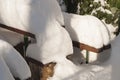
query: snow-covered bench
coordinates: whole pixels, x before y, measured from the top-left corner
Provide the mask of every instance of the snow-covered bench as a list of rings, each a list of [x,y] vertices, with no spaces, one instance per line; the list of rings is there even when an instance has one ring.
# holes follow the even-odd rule
[[[43,0],[25,0],[27,1],[21,0],[16,0],[18,1],[10,0],[0,0],[0,23],[10,26],[14,28],[35,34],[37,43],[32,44],[28,46],[27,53],[26,53],[28,58],[29,57],[43,63],[44,64],[48,64],[52,62],[57,62],[55,63],[59,64],[58,62],[62,60],[62,59],[66,59],[66,56],[73,53],[72,42],[69,35],[65,29],[60,26],[64,25],[63,17],[61,11],[61,10],[56,0],[47,0],[49,1]],[[4,31],[2,31],[0,35],[3,34],[4,38],[5,36],[5,41],[9,43],[14,46],[15,45],[22,41],[23,41],[23,35],[6,30]]]
[[[31,58],[37,60],[37,61],[40,65],[41,63],[38,62],[42,62],[42,64],[47,64],[47,66],[49,66],[53,69],[54,73],[54,75],[43,76],[45,77],[43,78],[48,78],[48,80],[64,80],[68,79],[76,80],[72,78],[75,78],[76,76],[74,75],[80,72],[81,72],[80,75],[78,75],[77,80],[83,80],[85,77],[84,73],[82,71],[83,68],[80,67],[82,65],[78,65],[71,61],[66,58],[66,56],[72,54],[73,52],[72,41],[68,33],[65,29],[60,26],[63,25],[64,25],[63,17],[59,6],[56,0],[16,0],[18,1],[12,0],[1,0],[0,3],[0,10],[2,10],[2,12],[0,12],[0,22],[9,26],[15,27],[15,28],[35,34],[37,42],[28,46],[26,54],[27,54],[28,59]],[[13,36],[11,32],[7,31],[9,35],[5,35],[7,34],[2,32],[6,38],[5,40],[11,44],[12,46],[13,44],[15,45],[21,41],[22,41],[21,38],[24,37],[18,34],[14,35]],[[97,66],[95,69],[91,71],[96,71]],[[50,64],[52,61],[53,65]],[[16,38],[15,40],[12,38]],[[84,76],[80,76],[81,74]],[[84,68],[85,70],[86,68],[86,67]],[[84,72],[87,73],[87,71]],[[96,73],[94,72],[93,72],[94,74]],[[75,56],[74,59],[76,58]],[[91,72],[90,73],[92,76]]]
[[[91,54],[89,54],[90,58],[89,56],[89,62],[92,62],[96,60],[97,58],[97,54],[95,53],[99,53],[106,49],[107,49],[111,48],[110,43],[111,38],[110,33],[110,32],[105,24],[97,18],[89,15],[80,16],[82,15],[71,14],[63,12],[64,17],[65,25],[66,30],[68,31],[73,41],[73,45],[76,47],[80,48],[81,51],[84,50],[90,51]],[[84,52],[83,55],[86,55]],[[86,59],[86,56],[85,57]]]

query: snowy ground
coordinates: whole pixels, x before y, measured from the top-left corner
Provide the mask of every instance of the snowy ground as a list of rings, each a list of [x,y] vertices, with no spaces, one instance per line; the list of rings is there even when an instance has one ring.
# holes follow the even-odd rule
[[[81,70],[79,70],[76,74],[69,77],[63,80],[78,80],[79,77],[79,80],[120,80],[120,75],[119,77],[120,72],[120,68],[119,70],[120,64],[119,62],[120,60],[119,56],[120,57],[119,51],[120,53],[120,42],[119,44],[120,40],[120,35],[110,44],[112,44],[112,48],[105,51],[101,53],[100,53],[98,57],[99,57],[97,62],[96,62],[92,64],[86,64],[80,65]],[[77,60],[79,61],[79,58],[76,57],[80,56],[78,55],[79,53],[79,49],[75,48],[74,47],[75,51],[76,52],[74,52]]]
[[[112,66],[110,62],[108,61],[110,61],[110,57],[111,53],[110,54],[111,49],[105,51],[99,55],[98,61],[92,64],[83,64],[78,67],[82,68],[75,74],[68,78],[64,79],[65,80],[78,80],[79,77],[79,80],[113,80],[111,78],[112,70]],[[75,48],[74,47],[75,51],[75,55],[73,55],[77,57],[80,55],[77,55],[81,53],[79,53],[79,49]],[[78,60],[79,62],[79,58],[75,58]],[[102,58],[103,59],[100,58],[101,56]]]

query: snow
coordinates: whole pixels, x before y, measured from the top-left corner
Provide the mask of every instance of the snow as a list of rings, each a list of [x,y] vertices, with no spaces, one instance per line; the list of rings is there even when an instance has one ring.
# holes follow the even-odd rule
[[[0,55],[0,73],[1,71],[0,75],[0,79],[3,80],[15,80],[12,75],[4,60]]]
[[[3,58],[4,64],[5,65],[0,65],[1,68],[4,67],[6,68],[6,77],[7,75],[8,73],[8,78],[11,74],[15,77],[17,77],[23,80],[24,79],[26,79],[30,77],[31,75],[30,69],[27,64],[25,60],[23,58],[10,44],[5,41],[1,39],[0,42],[1,43],[3,44],[0,44],[0,56],[2,60]],[[12,77],[10,77],[11,79],[12,80]],[[2,62],[1,64],[3,64]],[[0,74],[2,74],[1,72]],[[5,74],[4,72],[3,74]]]
[[[16,28],[30,32],[36,35],[37,42],[37,46],[39,46],[39,49],[41,53],[39,53],[43,60],[40,61],[44,62],[45,58],[44,60],[43,56],[53,54],[59,53],[64,51],[64,50],[68,51],[67,50],[63,48],[65,46],[61,43],[64,42],[63,38],[65,38],[67,37],[69,42],[65,45],[71,45],[70,41],[71,41],[67,32],[64,31],[66,30],[61,29],[61,26],[64,25],[64,22],[62,13],[59,5],[57,1],[55,0],[47,0],[49,1],[43,0],[16,0],[10,0],[12,1],[6,0],[1,0],[0,3],[0,17],[1,23],[3,23],[7,25],[12,26]],[[20,41],[20,39],[19,39],[15,41],[9,39],[16,36],[19,36],[17,35],[8,34],[10,35],[8,36],[7,35],[6,42],[8,37],[8,42],[9,40],[11,41],[9,43],[13,45],[12,42],[16,43]],[[69,50],[71,54],[72,48]],[[61,47],[61,48],[62,49],[56,48],[57,47]],[[65,33],[64,35],[63,37],[63,33]],[[45,61],[46,63],[48,62],[46,61]],[[68,40],[64,40],[66,41]],[[60,46],[64,46],[62,47]],[[36,57],[35,59],[37,59]]]
[[[120,35],[118,35],[118,37],[111,43],[112,45],[112,53],[110,62],[113,64],[111,64],[112,66],[112,75],[111,73],[112,77],[112,80],[119,80],[120,78],[119,73],[120,75],[120,68],[119,70],[120,62],[119,64],[120,58],[119,59],[120,55],[119,53],[120,51]]]
[[[94,2],[98,2],[96,3],[100,2],[102,6],[105,6],[106,1],[104,0],[94,0]]]
[[[57,0],[60,6],[62,11],[65,12],[67,11],[65,3],[63,0]]]
[[[66,57],[68,55],[73,53],[73,51],[72,42],[68,33],[65,29],[60,26],[59,25],[56,29],[58,28],[58,31],[60,28],[60,31],[55,32],[53,37],[53,34],[52,36],[48,38],[46,42],[43,43],[45,44],[39,45],[39,43],[34,44],[30,44],[27,49],[27,52],[26,53],[28,57],[31,57],[35,59],[44,63],[45,64],[51,62],[57,62],[61,61],[61,59]]]
[[[88,15],[83,16],[74,14],[63,13],[65,22],[65,26],[67,27],[65,27],[68,31],[72,39],[73,40],[89,45],[96,48],[100,48],[104,46],[102,45],[106,45],[109,44],[110,40],[109,32],[108,32],[107,28],[98,18]]]
[[[54,58],[53,58],[53,54],[55,57],[56,53],[61,55],[61,52],[65,51],[64,53],[67,54],[68,54],[69,51],[69,55],[70,54],[72,50],[71,45],[71,41],[67,32],[61,28],[61,25],[64,25],[64,22],[61,10],[56,0],[52,0],[48,1],[42,0],[31,1],[29,0],[31,4],[27,4],[26,2],[22,3],[22,6],[19,1],[17,1],[16,5],[18,9],[18,10],[17,12],[21,14],[18,14],[22,17],[19,19],[23,22],[22,23],[26,24],[26,26],[29,26],[29,30],[27,30],[35,34],[36,36],[37,41],[37,45],[35,46],[37,46],[35,50],[38,49],[39,51],[39,53],[36,52],[38,51],[36,51],[32,53],[31,52],[33,51],[28,52],[27,56],[29,56],[42,62],[45,63],[51,62],[51,59],[57,59],[58,57],[58,55]],[[20,13],[20,12],[24,12],[25,11],[21,11],[25,9],[21,8],[21,10],[19,10],[19,8],[24,6],[23,5],[27,6],[26,10],[30,9],[30,15],[29,13],[28,15],[29,11],[27,11],[28,17],[29,20],[25,21],[23,21],[25,16]],[[67,37],[68,38],[68,42],[66,42],[67,40],[65,39],[65,42],[69,44],[66,44],[66,45],[70,45],[70,49],[67,53],[65,48],[64,50],[65,44],[62,43],[64,43],[64,39],[62,39]],[[63,33],[65,33],[64,36],[63,35]],[[57,47],[59,48],[56,48]],[[29,51],[29,48],[28,49]],[[34,55],[35,54],[37,55]]]
[[[116,35],[114,34],[117,30],[118,27],[116,26],[111,25],[113,24],[106,24],[107,28],[109,31],[111,41],[115,39],[116,37]],[[104,19],[103,22],[105,23]]]
[[[77,55],[80,54],[79,48],[78,51],[76,47],[75,49],[77,50],[75,50],[74,55],[72,59],[73,59],[75,60],[70,60],[72,61],[65,59],[61,59],[61,62],[58,62],[56,66],[55,67],[55,71],[54,76],[49,78],[48,80],[119,80],[117,79],[111,79],[112,77],[111,78],[112,71],[112,67],[110,63],[109,64],[109,59],[108,57],[106,61],[104,58],[103,62],[96,64],[83,64],[81,65],[80,63],[81,59],[80,61],[80,56]],[[101,53],[102,54],[104,54],[107,52],[111,51],[110,50],[106,50],[108,51],[105,51],[105,53]],[[107,53],[107,54],[111,54],[109,53]],[[79,61],[78,59],[79,57]]]
[[[24,41],[23,35],[21,35],[17,33],[11,31],[11,32],[7,30],[0,28],[0,36],[1,36],[0,39],[3,39],[1,37],[4,37],[4,40],[13,45],[14,46],[19,43]]]
[[[40,33],[42,33],[43,32],[45,28],[44,26],[48,25],[47,24],[46,22],[48,21],[48,22],[52,20],[53,18],[56,22],[57,21],[61,24],[59,25],[64,25],[63,17],[61,11],[61,10],[56,0],[52,0],[48,1],[44,0],[17,0],[18,1],[14,0],[0,0],[0,23],[2,23],[19,29],[31,32],[35,34],[37,33],[35,32]],[[20,38],[17,39],[19,40],[15,40],[14,43],[10,40],[10,43],[13,45],[15,45],[15,43],[19,43],[20,42]],[[12,35],[15,33],[10,33],[8,37],[9,40],[10,38],[9,36],[14,37],[19,35]],[[38,29],[38,31],[37,31],[33,29]],[[50,15],[52,16],[49,16]],[[49,26],[49,23],[48,24]]]
[[[105,9],[101,6],[102,7],[98,7],[98,8],[93,10],[91,14],[92,16],[95,12],[95,15],[97,11],[100,11],[104,13],[111,14],[113,13],[109,10],[107,9]]]
[[[49,78],[49,80],[119,80],[120,78],[119,74],[120,74],[119,64],[120,41],[120,34],[112,43],[112,52],[111,49],[110,49],[103,52],[98,55],[98,61],[95,62],[97,63],[91,64],[86,64],[80,65],[81,61],[85,60],[79,57],[83,57],[81,56],[83,55],[80,56],[80,50],[75,48],[73,49],[75,50],[73,56],[71,57],[71,61],[67,59],[66,60],[66,56],[73,53],[73,51],[72,42],[68,33],[65,29],[60,26],[64,24],[63,17],[60,9],[56,0],[4,0],[0,0],[0,22],[4,23],[10,26],[14,26],[20,29],[27,31],[29,31],[35,34],[37,39],[37,43],[29,45],[27,52],[27,56],[31,57],[35,59],[44,63],[44,64],[54,61],[58,63],[55,67],[55,72],[54,76]],[[9,34],[9,36],[1,36],[5,34],[1,32],[0,35],[0,47],[0,78],[3,80],[14,80],[13,75],[23,80],[31,76],[30,71],[25,61],[19,54],[10,44],[15,44],[23,40],[20,38],[17,40],[13,40],[14,43],[12,43],[12,40],[10,37],[17,36],[19,35],[15,35]],[[73,15],[71,14],[72,16],[64,18],[68,21],[70,20],[69,24],[67,24],[69,26],[74,25],[76,29],[74,30],[78,31],[78,34],[83,35],[81,39],[77,34],[77,37],[72,34],[70,34],[74,36],[71,36],[73,40],[80,40],[80,41],[88,44],[97,48],[99,48],[103,46],[103,44],[108,44],[110,40],[110,37],[105,27],[97,18],[89,16],[85,16],[88,18],[86,20],[83,16]],[[78,26],[78,24],[83,25],[85,26]],[[85,24],[91,22],[89,21],[93,22],[90,24]],[[88,35],[93,35],[89,38]],[[76,33],[73,30],[72,33]],[[97,21],[99,23],[94,23]],[[66,25],[66,20],[65,19],[65,23]],[[11,40],[10,43],[9,41],[9,39]],[[5,42],[6,41],[8,41],[9,43]],[[81,21],[81,23],[78,22]],[[85,21],[88,20],[87,22]],[[100,26],[99,28],[97,27]],[[81,33],[83,32],[84,34]],[[87,34],[85,33],[88,32]]]
[[[56,73],[53,78],[49,78],[49,80],[119,80],[120,78],[119,73],[120,75],[120,71],[119,67],[120,65],[119,61],[120,57],[119,59],[120,53],[119,55],[120,49],[120,34],[112,43],[112,49],[105,50],[105,51],[99,54],[99,56],[100,54],[102,58],[101,58],[97,61],[99,61],[99,63],[89,64],[83,64],[81,65],[79,64],[80,60],[78,60],[78,58],[80,59],[78,55],[79,53],[80,55],[80,50],[76,48],[74,49],[76,49],[74,53],[74,58],[77,58],[77,59],[73,61],[72,59],[72,62],[70,62],[66,60],[63,61],[63,64],[61,60],[61,64],[58,64],[56,67],[59,66],[57,69],[55,68],[56,69],[54,70],[59,71],[54,73]]]
[[[64,22],[61,10],[56,0],[51,0],[47,1],[43,0],[25,0],[27,1],[21,0],[10,0],[12,1],[6,0],[0,0],[0,22],[7,25],[12,26],[19,29],[23,30],[28,31],[35,34],[36,36],[38,49],[37,47],[35,47],[35,51],[37,48],[38,52],[36,51],[32,53],[31,54],[35,59],[40,59],[38,60],[44,63],[44,64],[47,63],[58,60],[59,57],[58,54],[61,55],[61,59],[63,55],[65,59],[66,56],[65,55],[71,54],[73,49],[72,48],[72,42],[68,33],[67,32],[61,25],[64,25]],[[7,48],[6,54],[4,54],[4,58],[10,70],[13,75],[20,78],[21,79],[23,79],[30,76],[29,68],[28,67],[24,60],[22,59],[14,49],[10,47],[10,50],[9,47],[11,45],[6,45],[6,50]],[[13,34],[8,31],[8,33],[10,33],[9,36],[2,36],[6,39],[3,40],[7,41],[11,40],[10,42],[8,42],[13,45],[15,44],[19,43],[19,42],[21,38],[17,40],[13,40],[11,38],[13,37],[20,36],[16,34],[14,35],[11,35]],[[12,43],[12,42],[13,41],[15,43],[13,44]],[[38,56],[37,55],[40,55],[40,57]],[[5,33],[2,34],[5,35]],[[20,60],[21,62],[21,63],[19,62]],[[5,45],[4,43],[3,45]],[[29,55],[30,56],[30,52]],[[36,55],[34,55],[35,53]],[[23,72],[24,70],[24,74]],[[5,38],[6,37],[8,38]],[[29,48],[28,49],[29,51]]]
[[[44,63],[44,64],[54,61],[58,60],[59,56],[59,55],[63,55],[64,53],[64,55],[71,54],[72,52],[72,42],[67,32],[61,25],[65,24],[64,23],[64,22],[61,10],[57,2],[55,1],[57,0],[51,0],[54,1],[54,2],[41,0],[42,1],[39,1],[43,3],[39,3],[39,7],[34,7],[30,10],[32,10],[32,13],[30,17],[32,17],[32,19],[30,19],[31,26],[35,26],[34,27],[30,27],[33,32],[34,33],[35,33],[37,41],[37,45],[35,44],[36,45],[31,45],[31,47],[29,46],[27,50],[27,56],[31,57],[40,61]],[[33,47],[37,49],[34,49],[38,51],[33,52],[31,48]],[[55,6],[57,5],[58,7]],[[49,6],[46,6],[47,5]],[[37,22],[38,21],[40,22]],[[34,55],[35,54],[37,55]]]
[[[68,31],[70,35],[72,40],[77,41],[81,43],[83,43],[93,47],[98,48],[98,49],[103,47],[103,45],[107,45],[111,42],[110,41],[114,40],[115,36],[116,37],[114,33],[116,31],[116,27],[113,27],[110,23],[109,25],[104,23],[104,21],[100,21],[98,18],[88,15],[82,15],[70,14],[63,12],[64,19],[65,23],[65,27],[67,31]],[[89,51],[89,62],[93,62],[97,60],[97,57],[99,55],[94,52]],[[81,53],[82,53],[84,58],[86,58],[86,51],[82,51]]]
[[[112,46],[112,48],[104,51],[101,53],[100,53],[98,57],[99,57],[97,61],[95,62],[97,63],[88,64],[84,64],[80,65],[80,64],[82,60],[80,60],[80,50],[78,48],[74,48],[74,55],[72,59],[71,60],[72,62],[69,61],[64,59],[64,60],[60,62],[62,63],[58,63],[58,64],[55,68],[55,75],[51,78],[48,79],[51,80],[119,80],[120,78],[119,73],[120,75],[120,68],[119,70],[120,62],[119,64],[120,57],[119,59],[120,55],[119,53],[120,51],[120,34],[116,39],[111,42]]]

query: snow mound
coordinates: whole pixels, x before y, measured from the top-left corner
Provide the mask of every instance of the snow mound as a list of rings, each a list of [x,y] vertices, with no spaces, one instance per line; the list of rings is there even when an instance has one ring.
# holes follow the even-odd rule
[[[34,34],[42,34],[42,32],[44,32],[47,25],[48,27],[49,23],[46,23],[51,21],[53,20],[56,21],[61,25],[64,25],[63,14],[62,16],[61,10],[59,6],[59,5],[56,0],[52,0],[48,1],[44,0],[16,0],[18,1],[14,0],[5,0],[7,1],[3,0],[0,0],[0,23],[6,24],[6,25],[14,27],[18,29],[19,29],[30,32]],[[21,42],[21,37],[23,36],[18,37],[19,35],[11,32],[9,31],[7,31],[4,33],[10,43],[10,44],[15,45],[20,42]],[[14,41],[10,38],[12,37],[17,37]],[[7,36],[6,32],[10,33],[9,34],[9,36]]]
[[[0,56],[0,79],[3,80],[15,80],[12,75],[10,71],[3,58]]]
[[[60,26],[56,27],[57,31],[53,34],[55,35],[51,35],[49,36],[48,34],[48,37],[45,41],[44,40],[42,45],[39,45],[39,43],[34,44],[30,44],[27,49],[27,53],[26,51],[27,56],[35,59],[44,63],[45,64],[51,62],[57,62],[61,61],[61,59],[66,57],[68,55],[73,53],[73,51],[72,42],[68,33],[65,29]],[[49,30],[50,33],[52,30]],[[43,35],[44,37],[44,34]]]
[[[65,27],[69,33],[72,39],[73,40],[83,43],[96,48],[100,48],[104,46],[102,45],[106,45],[109,44],[110,40],[109,31],[108,31],[106,26],[104,26],[106,25],[102,23],[98,18],[88,15],[83,16],[74,14],[63,13],[65,21],[65,26],[67,27]]]
[[[38,44],[33,44],[28,47],[27,52],[27,56],[31,57],[35,59],[44,63],[45,64],[53,61],[57,61],[59,59],[59,55],[62,55],[60,56],[71,54],[73,49],[72,48],[72,42],[70,38],[68,33],[67,32],[63,27],[62,29],[62,25],[64,25],[64,22],[61,10],[59,5],[56,0],[47,1],[43,0],[41,0],[37,2],[35,6],[31,6],[32,8],[31,7],[30,26],[31,32],[35,34],[36,35],[37,43]],[[36,6],[37,5],[39,6]]]
[[[11,76],[12,75],[15,77],[19,78],[23,80],[28,78],[32,76],[31,75],[30,69],[26,62],[23,58],[10,44],[3,40],[0,40],[0,44],[1,42],[0,47],[0,57],[3,61],[0,63],[4,65],[0,65],[0,69],[6,69],[5,72],[5,74],[4,71],[2,75],[2,73],[0,73],[1,75],[0,76],[3,75],[4,75],[3,77],[3,79],[5,75],[7,77],[6,78],[10,77],[10,80],[13,80]],[[9,79],[5,79],[8,80],[9,80]]]
[[[71,61],[67,59],[63,58],[60,63],[59,61],[55,67],[55,71],[54,76],[49,78],[48,80],[118,80],[116,79],[112,79],[111,75],[112,73],[112,67],[110,62],[109,64],[110,58],[109,58],[106,60],[103,58],[102,62],[97,64],[84,64],[80,65],[81,61],[78,55],[78,53],[80,54],[79,50],[76,54],[75,52],[73,57],[71,57],[75,60],[71,60]],[[106,54],[104,53],[111,51],[109,50],[107,51],[106,51],[103,53],[101,54]],[[109,54],[111,53],[106,53]]]
[[[68,60],[63,60],[63,64],[61,60],[61,65],[59,62],[60,67],[59,65],[58,71],[59,70],[58,72],[62,74],[55,74],[57,75],[52,78],[49,79],[52,80],[119,80],[120,78],[119,73],[120,75],[120,68],[119,70],[120,62],[119,64],[120,58],[119,59],[120,55],[119,53],[120,51],[120,35],[110,44],[112,44],[112,48],[108,50],[106,50],[99,54],[102,54],[101,58],[98,60],[101,61],[100,63],[90,64],[79,65],[80,61],[81,60],[77,60],[80,59],[78,55],[79,53],[80,55],[80,51],[79,49],[74,52],[74,55],[77,55],[72,57],[75,59],[71,61],[73,62],[66,61]],[[62,65],[65,63],[67,65]],[[58,68],[56,67],[55,67],[56,69]],[[68,74],[71,73],[73,74]]]

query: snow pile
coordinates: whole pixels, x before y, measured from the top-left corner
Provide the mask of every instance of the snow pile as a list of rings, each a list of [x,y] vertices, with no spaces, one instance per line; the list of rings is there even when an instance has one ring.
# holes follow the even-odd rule
[[[64,22],[61,10],[56,0],[52,0],[48,1],[44,0],[25,0],[27,1],[21,0],[10,0],[12,1],[6,0],[1,0],[0,3],[0,22],[10,26],[12,26],[16,28],[30,32],[36,35],[37,43],[38,44],[31,44],[28,48],[27,52],[27,56],[28,56],[44,63],[45,64],[53,61],[58,62],[60,62],[62,58],[63,60],[66,59],[66,55],[73,53],[72,42],[68,33],[67,32],[61,25],[64,25]],[[23,76],[14,72],[14,71],[18,70],[19,72],[19,69],[14,70],[12,67],[14,66],[15,67],[18,65],[14,64],[13,66],[14,61],[10,61],[9,61],[5,58],[7,63],[10,63],[9,65],[12,72],[16,77],[18,77],[17,74],[20,76]],[[16,37],[10,34],[3,40],[7,40],[6,41],[10,39],[10,37]],[[12,41],[17,43],[17,39],[15,42],[14,40]],[[17,60],[14,60],[16,61],[19,63]],[[13,42],[8,42],[11,43]],[[9,50],[12,51],[14,50]],[[6,56],[8,59],[7,55]],[[26,64],[21,64],[24,65]],[[11,56],[10,59],[11,60]],[[11,66],[10,64],[12,64]],[[24,69],[26,69],[25,67]],[[12,19],[14,20],[11,20]]]
[[[37,3],[38,7],[37,6],[32,8],[31,11],[32,12],[31,16],[32,18],[30,20],[31,25],[35,27],[30,27],[33,29],[31,29],[36,36],[37,42],[37,44],[30,45],[27,50],[27,56],[31,57],[40,61],[44,63],[45,64],[53,61],[57,61],[59,57],[60,56],[64,56],[72,53],[72,42],[70,38],[68,33],[67,32],[61,25],[65,24],[64,23],[64,22],[61,10],[56,0],[47,1],[43,0],[40,0],[40,2],[38,1]],[[35,49],[36,51],[32,50]],[[38,22],[35,21],[37,20]],[[38,3],[39,2],[39,5]]]
[[[106,45],[109,44],[110,40],[109,31],[107,29],[106,25],[101,22],[98,18],[88,15],[84,15],[84,16],[73,14],[63,13],[65,22],[65,27],[68,31],[72,39],[72,40],[80,42],[96,48],[100,48],[104,46],[102,45]]]
[[[95,65],[91,64],[84,64],[80,65],[81,62],[80,57],[78,54],[80,54],[80,50],[76,48],[75,49],[74,55],[71,59],[71,61],[67,59],[62,59],[61,62],[58,63],[55,67],[55,71],[54,76],[48,79],[49,80],[118,80],[116,79],[111,79],[112,77],[111,78],[112,71],[112,67],[110,63],[109,62],[109,57],[106,59],[103,58],[102,63],[96,64],[97,65],[93,64]],[[102,53],[100,53],[104,55],[105,54],[110,55],[109,51],[111,50],[108,50],[106,51]],[[103,57],[105,56],[101,56]],[[72,60],[73,59],[75,60]]]
[[[120,62],[119,64],[120,57],[119,59],[120,53],[119,55],[120,49],[120,35],[113,41],[112,42],[112,48],[108,50],[106,50],[101,53],[99,54],[101,54],[101,58],[98,60],[102,63],[94,64],[92,64],[80,65],[80,61],[81,61],[79,57],[81,56],[79,56],[80,54],[80,50],[76,48],[75,47],[74,57],[73,55],[74,60],[72,60],[72,62],[66,60],[62,62],[64,63],[59,64],[60,66],[61,67],[57,69],[59,70],[57,74],[56,75],[56,79],[54,75],[54,78],[50,78],[50,80],[119,80],[120,78],[119,73],[120,75],[120,68],[119,70]],[[67,74],[71,73],[68,71],[72,71],[72,74],[70,75]],[[66,62],[66,65],[63,64]],[[65,76],[66,74],[68,75],[66,76]]]
[[[63,12],[65,23],[65,27],[66,29],[69,33],[73,41],[77,41],[84,44],[91,46],[95,48],[99,48],[98,49],[103,47],[104,45],[108,45],[110,43],[111,37],[110,33],[111,33],[104,23],[97,18],[93,16],[88,15],[84,15],[80,16],[82,15],[71,14],[65,13]],[[97,60],[97,56],[99,55],[94,52],[89,52],[89,62],[95,62],[93,61]],[[86,58],[86,51],[82,51],[83,56]]]
[[[60,26],[58,26],[58,29],[62,30],[59,32],[58,31],[53,35],[49,38],[48,38],[46,42],[42,42],[44,43],[41,45],[38,44],[40,43],[34,44],[30,44],[27,49],[27,56],[31,57],[35,59],[44,63],[45,64],[51,62],[58,62],[64,59],[65,57],[66,59],[66,56],[73,53],[72,41],[71,40],[69,35],[65,29]]]
[[[35,29],[33,28],[38,29],[37,33],[41,33],[43,32],[45,28],[44,26],[48,25],[50,25],[45,22],[50,21],[53,19],[56,20],[62,25],[64,25],[64,23],[62,15],[61,14],[60,15],[61,11],[58,4],[56,0],[47,1],[43,0],[25,0],[27,1],[21,0],[10,0],[12,1],[6,0],[7,1],[3,0],[0,0],[0,23],[6,24],[6,25],[14,27],[18,29],[20,29],[26,31],[31,32],[35,34],[36,34],[36,30],[33,30]],[[11,32],[7,32],[9,33],[9,36],[7,35],[5,35],[9,42],[13,45],[14,45],[20,42],[21,38],[21,36],[19,37],[17,36],[19,35]],[[10,37],[8,36],[15,37],[17,37],[15,41],[13,42]],[[8,34],[5,32],[1,32],[4,34]],[[41,30],[40,28],[41,26]],[[50,15],[52,16],[49,16]]]
[[[39,47],[40,52],[35,55],[31,55],[30,52],[28,56],[34,57],[36,59],[40,58],[39,60],[43,62],[44,63],[48,63],[48,59],[51,63],[51,59],[50,61],[49,58],[54,57],[51,55],[54,55],[60,54],[63,52],[66,54],[71,54],[72,52],[72,44],[70,38],[68,34],[65,30],[60,27],[65,24],[64,23],[64,22],[61,10],[59,6],[57,1],[55,0],[45,1],[47,0],[25,0],[27,1],[21,0],[10,0],[12,1],[6,0],[7,1],[1,0],[0,3],[0,16],[1,20],[0,22],[10,26],[12,26],[16,28],[30,32],[36,35],[37,42],[37,46]],[[7,40],[11,39],[8,37],[14,37],[18,35],[14,35],[10,34],[8,35],[10,36],[5,36],[9,39]],[[67,46],[71,49],[67,52],[67,50],[69,50],[64,47]],[[20,39],[13,41],[15,43],[19,42]],[[8,43],[11,43],[12,44],[12,40]],[[39,55],[37,58],[34,56]],[[52,57],[48,57],[46,56],[51,56]],[[63,37],[63,33],[65,33],[64,35]],[[31,54],[35,54],[35,51],[34,53]],[[65,43],[65,44],[62,43],[66,42]],[[66,39],[67,38],[69,39]],[[59,48],[56,48],[57,47]]]
[[[15,80],[12,75],[4,60],[0,55],[0,76],[1,80]]]
[[[23,80],[28,78],[31,77],[31,73],[29,68],[26,62],[20,54],[8,43],[3,40],[0,40],[0,43],[3,43],[1,44],[0,45],[0,60],[1,58],[0,62],[1,66],[0,64],[0,72],[4,69],[5,70],[1,72],[3,73],[0,73],[0,78],[2,78],[2,80],[14,80],[13,77],[13,76],[19,78]]]

